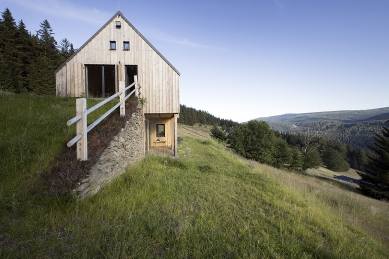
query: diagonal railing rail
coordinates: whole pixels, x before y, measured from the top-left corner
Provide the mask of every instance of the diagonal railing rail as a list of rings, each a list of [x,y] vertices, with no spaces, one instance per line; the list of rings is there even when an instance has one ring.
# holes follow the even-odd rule
[[[116,109],[120,106],[120,116],[123,117],[125,116],[125,102],[132,94],[137,93],[137,76],[134,76],[134,83],[124,88],[124,82],[119,82],[119,92],[105,99],[101,102],[86,110],[86,98],[80,98],[76,99],[76,116],[68,121],[67,124],[69,126],[76,123],[76,136],[66,144],[70,147],[77,143],[77,159],[84,161],[88,160],[87,139],[87,133],[91,130]],[[119,96],[120,98],[119,103],[114,106],[108,111],[95,121],[88,126],[87,125],[87,116],[91,113],[109,102]],[[126,91],[132,87],[135,86],[135,89],[126,96]]]

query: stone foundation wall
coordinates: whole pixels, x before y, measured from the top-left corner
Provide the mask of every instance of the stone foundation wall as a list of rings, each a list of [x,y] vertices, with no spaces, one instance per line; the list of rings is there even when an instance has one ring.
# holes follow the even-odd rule
[[[98,162],[93,167],[88,175],[80,181],[79,185],[73,190],[73,194],[82,199],[84,199],[95,194],[105,185],[113,179],[125,172],[125,170],[130,164],[138,161],[144,157],[143,143],[144,125],[144,115],[141,107],[138,107],[136,111],[132,115],[129,121],[126,122],[126,126],[114,138],[109,145],[109,146],[102,154]]]

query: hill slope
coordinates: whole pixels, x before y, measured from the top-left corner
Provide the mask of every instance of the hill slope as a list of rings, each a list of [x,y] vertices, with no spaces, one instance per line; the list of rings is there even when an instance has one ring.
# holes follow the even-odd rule
[[[377,117],[373,120],[389,120],[389,107],[382,108],[365,110],[352,110],[338,111],[320,112],[310,113],[292,114],[288,114],[266,117],[260,117],[255,120],[261,120],[271,122],[288,122],[298,124],[305,124],[314,122],[330,120],[331,121],[355,122],[372,120],[373,117]]]
[[[356,147],[366,148],[367,146],[372,144],[372,138],[375,133],[379,133],[386,120],[389,120],[389,107],[384,108],[367,110],[341,111],[295,114],[288,114],[276,116],[258,118],[255,120],[262,120],[268,122],[269,126],[274,130],[283,132],[287,132],[295,134],[307,134],[309,132],[319,137]]]
[[[0,258],[212,258],[389,258],[389,247],[386,237],[389,232],[389,204],[362,196],[354,192],[355,186],[326,178],[324,180],[312,175],[286,172],[245,160],[209,138],[205,127],[180,127],[179,134],[184,139],[179,143],[179,159],[150,156],[130,168],[122,175],[92,198],[82,201],[69,197],[59,199],[45,194],[36,171],[34,162],[53,155],[45,152],[39,142],[49,143],[59,149],[62,142],[68,139],[69,134],[63,134],[63,140],[50,141],[52,136],[57,134],[48,132],[32,145],[22,146],[22,151],[31,155],[28,163],[19,158],[20,168],[28,168],[20,173],[21,177],[1,177]],[[45,105],[34,105],[34,100],[30,100],[28,105],[21,106],[16,96],[10,101],[0,98],[0,106],[11,110],[19,107],[19,112],[23,113],[23,109],[32,110],[35,115],[40,115],[40,120],[35,120],[34,127],[51,131],[43,124],[56,118],[55,112],[47,114],[47,107],[71,106],[65,99],[45,98]],[[29,135],[19,134],[6,144],[17,148],[28,140]],[[53,130],[67,130],[66,123]],[[14,118],[9,115],[6,122],[9,127]],[[57,121],[62,121],[66,114],[60,114]],[[12,130],[7,130],[7,136],[12,138]],[[13,152],[12,149],[3,148],[3,152]],[[5,139],[1,130],[1,141]],[[13,107],[14,101],[19,106]],[[8,188],[18,186],[24,188]],[[32,181],[35,185],[29,186]]]

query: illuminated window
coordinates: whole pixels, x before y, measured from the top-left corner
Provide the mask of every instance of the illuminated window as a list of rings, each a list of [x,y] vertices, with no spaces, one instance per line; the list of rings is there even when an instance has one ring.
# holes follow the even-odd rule
[[[156,137],[165,137],[165,124],[156,124]]]
[[[110,50],[116,50],[116,41],[110,41]]]
[[[128,51],[130,48],[130,46],[129,41],[124,41],[123,44],[123,50],[124,50]]]

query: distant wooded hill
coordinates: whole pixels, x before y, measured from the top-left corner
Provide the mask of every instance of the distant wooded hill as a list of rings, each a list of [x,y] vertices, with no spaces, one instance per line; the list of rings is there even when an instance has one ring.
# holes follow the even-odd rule
[[[232,127],[238,125],[239,123],[231,120],[223,119],[214,116],[206,111],[198,110],[195,109],[184,105],[180,105],[180,115],[178,120],[178,124],[179,123],[192,126],[197,123],[207,125],[216,125],[220,126],[224,129]]]
[[[365,110],[337,111],[296,114],[287,114],[275,116],[257,118],[258,121],[266,121],[273,130],[286,133],[286,132],[294,134],[309,134],[329,140],[345,144],[352,146],[365,148],[373,143],[373,135],[381,131],[384,124],[389,118],[389,107],[384,108]]]

